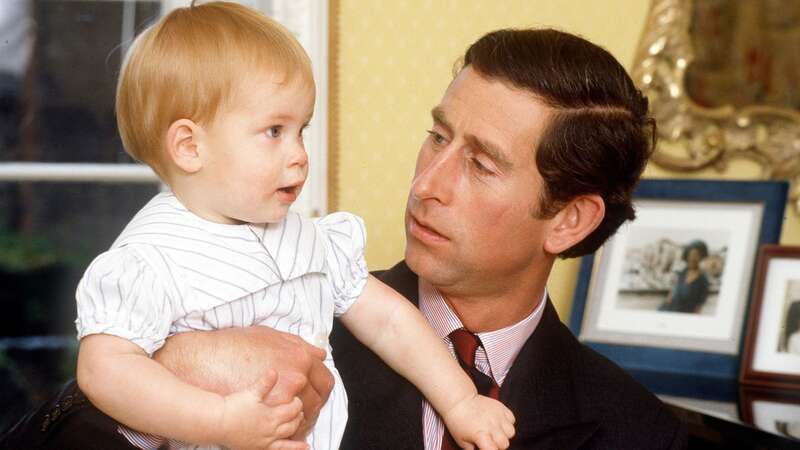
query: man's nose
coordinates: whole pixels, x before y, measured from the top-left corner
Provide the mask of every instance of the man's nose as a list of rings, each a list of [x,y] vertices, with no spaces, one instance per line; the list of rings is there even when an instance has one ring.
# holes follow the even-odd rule
[[[421,158],[418,163],[417,172],[411,188],[412,195],[421,200],[433,199],[443,204],[447,204],[452,200],[454,191],[458,182],[459,173],[458,151],[454,148],[448,148],[434,154],[427,158]]]

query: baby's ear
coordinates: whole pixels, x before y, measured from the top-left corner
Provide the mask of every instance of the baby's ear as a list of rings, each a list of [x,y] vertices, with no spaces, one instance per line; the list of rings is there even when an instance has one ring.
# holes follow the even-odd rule
[[[200,136],[202,129],[198,124],[188,119],[178,119],[170,125],[167,131],[166,142],[166,147],[167,153],[170,159],[175,166],[184,172],[189,173],[195,173],[202,168],[202,159],[200,158],[199,143]]]

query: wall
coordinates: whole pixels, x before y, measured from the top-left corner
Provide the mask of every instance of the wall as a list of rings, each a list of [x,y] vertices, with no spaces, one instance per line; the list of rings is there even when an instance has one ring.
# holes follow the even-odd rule
[[[627,67],[631,67],[637,43],[647,14],[648,2],[641,0],[607,0],[596,2],[580,0],[519,0],[488,3],[480,0],[394,1],[338,0],[337,36],[338,44],[337,73],[338,104],[334,105],[338,119],[335,133],[339,150],[338,163],[339,190],[334,195],[336,208],[360,214],[366,220],[369,234],[367,258],[371,268],[388,267],[402,258],[404,245],[403,216],[406,195],[412,176],[416,154],[430,124],[430,109],[436,105],[452,77],[453,64],[471,42],[490,30],[505,27],[548,26],[579,34],[605,47]],[[576,259],[558,262],[551,276],[548,287],[562,318],[568,318],[579,263]],[[784,228],[784,241],[800,243],[800,228],[796,213],[792,212],[792,217]],[[728,178],[755,177],[755,169],[746,165],[733,165],[724,176]],[[652,177],[673,176],[652,166],[645,174]]]

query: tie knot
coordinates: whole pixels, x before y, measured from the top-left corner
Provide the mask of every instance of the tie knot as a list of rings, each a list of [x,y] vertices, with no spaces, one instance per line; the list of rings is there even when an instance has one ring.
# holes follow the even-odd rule
[[[459,359],[470,368],[475,368],[475,353],[480,343],[479,337],[463,328],[452,331],[449,336]]]

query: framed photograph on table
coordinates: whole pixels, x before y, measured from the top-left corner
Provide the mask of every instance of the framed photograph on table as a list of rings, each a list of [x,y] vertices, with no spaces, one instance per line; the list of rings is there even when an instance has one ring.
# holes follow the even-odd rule
[[[740,381],[745,384],[800,389],[800,247],[764,246],[760,252],[747,331],[740,376]]]
[[[691,378],[698,376],[735,381],[737,377],[741,336],[750,295],[751,281],[757,250],[761,244],[778,242],[787,196],[787,184],[782,182],[760,182],[701,180],[642,180],[634,195],[637,219],[627,223],[594,255],[583,258],[569,326],[581,341],[633,372],[671,373]]]

